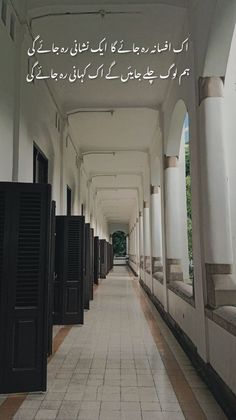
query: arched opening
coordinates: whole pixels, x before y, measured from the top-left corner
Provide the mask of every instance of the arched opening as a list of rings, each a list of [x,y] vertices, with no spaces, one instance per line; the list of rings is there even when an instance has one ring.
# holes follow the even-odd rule
[[[193,257],[192,224],[192,204],[191,181],[191,152],[189,130],[189,115],[186,108],[184,120],[182,124],[182,130],[180,140],[179,154],[178,158],[179,174],[179,204],[180,216],[179,220],[180,226],[179,232],[180,236],[181,252],[181,257],[183,273],[183,280],[187,283],[192,283],[193,279]]]
[[[193,252],[192,229],[192,202],[191,179],[191,162],[190,151],[189,120],[189,116],[187,112],[184,122],[182,136],[181,142],[182,141],[184,145],[185,181],[186,206],[187,224],[187,231],[188,253],[188,270],[189,280],[192,281],[194,276],[193,261]]]
[[[192,283],[193,277],[193,257],[192,224],[192,205],[191,182],[191,150],[189,130],[189,115],[184,102],[180,99],[176,105],[173,112],[170,127],[166,145],[166,169],[165,173],[166,217],[167,257],[167,264],[169,267],[170,276],[169,281],[176,280],[182,280],[186,283]]]
[[[117,231],[113,233],[112,238],[113,247],[114,257],[117,258],[121,257],[125,257],[127,253],[126,238],[126,234],[122,231]]]

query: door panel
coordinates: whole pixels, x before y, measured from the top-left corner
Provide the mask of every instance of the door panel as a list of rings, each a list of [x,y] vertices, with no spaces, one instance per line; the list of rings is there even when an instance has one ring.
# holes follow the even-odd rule
[[[62,324],[83,324],[83,253],[84,231],[84,216],[56,216],[56,276],[54,294],[54,300],[55,304],[54,313],[54,323],[57,321],[59,325]]]
[[[90,307],[90,299],[91,289],[90,291],[91,285],[91,259],[90,261],[91,255],[91,243],[90,228],[90,224],[86,223],[85,226],[85,275],[84,296],[84,308],[88,310]]]
[[[106,240],[101,240],[100,243],[100,250],[101,256],[100,254],[101,271],[101,278],[106,278],[107,272],[107,244]]]
[[[93,300],[94,294],[94,289],[93,291],[94,283],[94,230],[92,229],[90,229],[90,299]]]
[[[49,357],[52,353],[53,341],[53,311],[54,293],[54,289],[55,267],[55,231],[56,227],[55,223],[56,223],[55,217],[56,211],[56,205],[55,201],[52,201],[51,209],[50,232],[50,247],[49,268],[50,266],[49,272],[48,295],[48,348],[47,352]]]
[[[0,183],[0,273],[1,307],[0,336],[6,338],[0,342],[0,392],[4,393],[34,391],[46,391],[46,377],[48,330],[48,290],[49,268],[49,234],[51,189],[49,185],[12,183]]]
[[[99,239],[96,235],[96,237],[94,237],[94,283],[98,285],[99,283]]]

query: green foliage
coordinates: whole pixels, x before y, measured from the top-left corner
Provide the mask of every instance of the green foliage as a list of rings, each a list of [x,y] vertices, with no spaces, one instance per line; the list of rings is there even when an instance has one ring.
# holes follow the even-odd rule
[[[188,248],[189,264],[190,262],[189,268],[189,272],[190,278],[193,278],[193,256],[192,235],[192,201],[191,184],[190,163],[190,154],[189,145],[185,145],[185,152],[186,174],[186,189],[187,211],[187,220],[188,242]]]
[[[186,177],[190,176],[190,153],[189,144],[186,144],[185,147],[185,165]]]
[[[121,257],[125,256],[126,254],[126,237],[125,233],[121,231],[117,231],[112,235],[113,239],[113,244],[114,256]]]

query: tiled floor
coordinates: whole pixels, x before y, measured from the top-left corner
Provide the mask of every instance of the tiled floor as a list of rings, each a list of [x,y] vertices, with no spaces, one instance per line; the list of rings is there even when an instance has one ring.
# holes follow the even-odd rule
[[[99,420],[181,420],[185,418],[218,420],[225,418],[220,408],[195,372],[187,358],[157,313],[149,307],[150,317],[155,317],[153,326],[157,322],[158,336],[158,347],[156,344],[154,334],[146,315],[143,311],[143,305],[148,305],[143,296],[125,268],[120,266],[104,280],[96,291],[95,299],[91,305],[91,310],[86,313],[84,326],[75,326],[71,329],[60,347],[48,365],[48,392],[44,394],[32,394],[28,395],[13,419],[30,420],[28,419]],[[186,395],[181,399],[181,390],[188,396],[186,404]],[[191,416],[186,416],[185,410],[190,411]],[[184,386],[176,392],[176,387]],[[143,300],[142,307],[139,300]]]

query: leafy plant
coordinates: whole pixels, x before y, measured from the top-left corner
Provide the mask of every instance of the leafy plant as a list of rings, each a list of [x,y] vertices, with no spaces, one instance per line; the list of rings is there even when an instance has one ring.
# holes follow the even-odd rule
[[[188,241],[188,245],[189,267],[189,273],[191,280],[193,277],[193,256],[192,235],[192,202],[191,183],[190,162],[190,153],[189,144],[185,144],[185,158],[186,180],[186,189],[187,211],[187,225]]]
[[[126,237],[125,233],[121,231],[117,231],[112,235],[113,239],[113,245],[114,255],[118,257],[122,257],[126,255]]]

